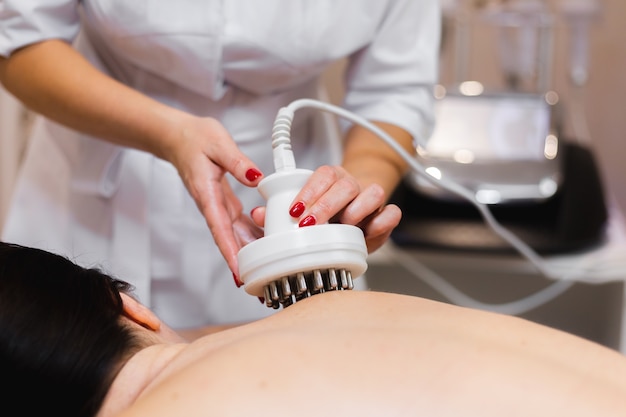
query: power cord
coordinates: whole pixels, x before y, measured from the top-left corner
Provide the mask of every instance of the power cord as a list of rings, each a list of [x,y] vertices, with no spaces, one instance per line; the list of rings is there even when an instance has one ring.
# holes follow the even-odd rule
[[[511,315],[520,315],[540,306],[554,299],[566,291],[573,286],[574,281],[570,281],[560,280],[532,294],[514,301],[502,303],[485,303],[465,294],[423,263],[408,254],[399,251],[387,250],[384,255],[389,259],[396,262],[409,272],[417,277],[436,291],[449,301],[456,305]]]

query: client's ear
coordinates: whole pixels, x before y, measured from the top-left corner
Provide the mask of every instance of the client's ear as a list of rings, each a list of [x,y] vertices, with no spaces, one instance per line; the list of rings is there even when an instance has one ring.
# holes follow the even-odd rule
[[[119,292],[123,302],[123,307],[125,316],[142,326],[154,331],[158,331],[161,326],[161,321],[152,311],[127,294]]]

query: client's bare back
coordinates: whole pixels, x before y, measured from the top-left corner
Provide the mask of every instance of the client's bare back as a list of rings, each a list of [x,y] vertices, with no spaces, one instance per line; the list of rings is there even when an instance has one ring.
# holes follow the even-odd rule
[[[571,335],[519,319],[461,308],[408,296],[368,292],[325,293],[298,303],[269,318],[202,338],[194,342],[170,364],[170,376],[151,388],[124,416],[189,416],[244,415],[301,416],[340,415],[345,416],[444,415],[483,416],[522,415],[612,416],[626,415],[626,359],[616,352]]]

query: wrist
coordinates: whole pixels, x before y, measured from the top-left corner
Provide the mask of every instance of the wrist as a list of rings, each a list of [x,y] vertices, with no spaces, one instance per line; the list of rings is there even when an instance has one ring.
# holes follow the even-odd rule
[[[148,151],[157,157],[175,164],[176,154],[180,148],[184,143],[186,137],[191,137],[192,135],[189,131],[194,122],[195,116],[176,109],[163,105],[155,109],[149,117],[146,128],[146,132]]]
[[[404,174],[404,171],[399,169],[397,165],[375,156],[367,157],[363,156],[355,161],[345,161],[342,165],[351,175],[355,177],[362,189],[374,184],[381,186],[384,190],[386,199],[389,198],[400,181]]]

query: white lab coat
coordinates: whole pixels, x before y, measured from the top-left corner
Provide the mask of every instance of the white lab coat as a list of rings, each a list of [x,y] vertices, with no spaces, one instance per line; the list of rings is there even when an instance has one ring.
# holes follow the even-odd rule
[[[397,124],[410,132],[419,140],[428,136],[432,122],[430,86],[436,81],[440,23],[438,0],[164,0],[0,0],[0,54],[6,56],[21,46],[49,38],[61,38],[73,43],[98,69],[160,101],[198,115],[207,115],[220,119],[244,153],[253,159],[267,175],[273,171],[270,141],[271,126],[278,109],[299,97],[318,97],[318,76],[336,59],[349,58],[346,107],[363,117]],[[86,266],[97,266],[136,285],[138,297],[170,324],[177,327],[245,321],[265,316],[273,312],[233,284],[232,276],[217,249],[205,223],[172,166],[144,152],[123,148],[73,131],[42,118],[36,121],[3,233],[3,239],[59,252]],[[332,142],[332,117],[305,111],[297,114],[291,136],[298,167],[311,168],[338,161],[337,144]],[[255,190],[231,182],[247,211],[264,202]]]

